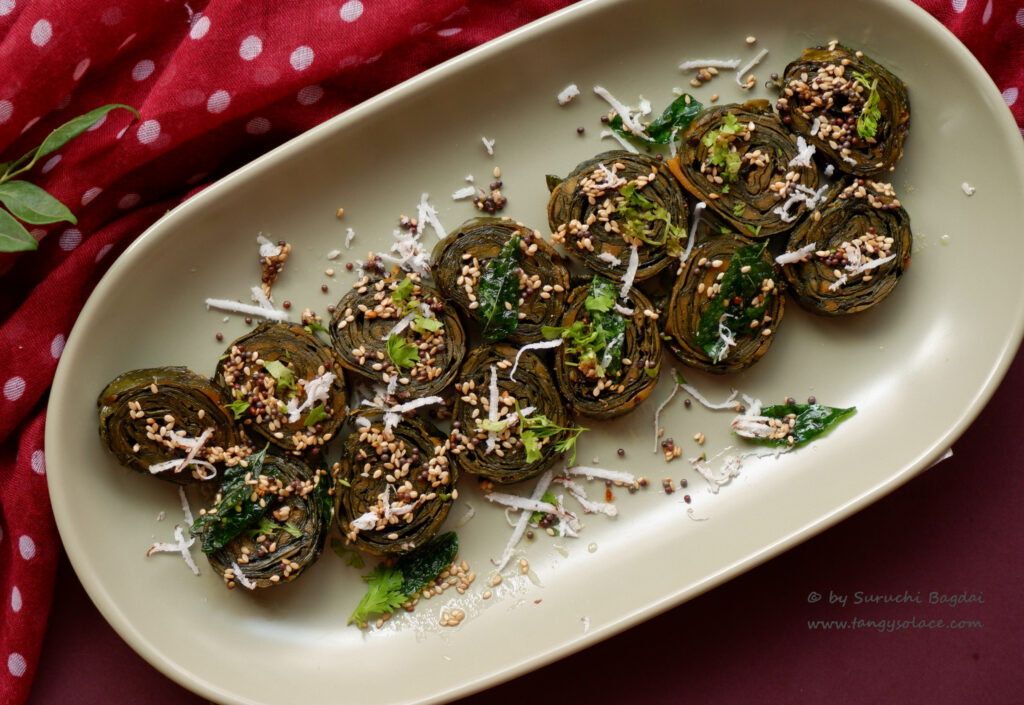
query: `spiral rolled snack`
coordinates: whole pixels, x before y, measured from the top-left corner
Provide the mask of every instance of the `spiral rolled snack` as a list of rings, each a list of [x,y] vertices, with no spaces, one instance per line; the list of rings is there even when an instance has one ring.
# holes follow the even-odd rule
[[[358,281],[337,305],[329,326],[334,348],[343,366],[366,379],[395,387],[392,396],[402,401],[440,394],[453,380],[466,353],[466,341],[463,327],[454,310],[449,308],[435,289],[413,273],[401,277],[391,276],[373,281],[366,277]]]
[[[636,256],[635,282],[648,279],[672,264],[685,244],[688,209],[683,191],[661,163],[651,156],[623,151],[614,151],[601,154],[580,164],[564,179],[548,177],[549,190],[548,219],[554,240],[563,244],[571,255],[581,259],[591,270],[616,281],[622,281],[631,269],[630,260]]]
[[[450,463],[448,439],[428,422],[414,417],[399,419],[386,414],[360,412],[356,417],[357,430],[346,439],[339,467],[338,480],[344,487],[337,492],[336,516],[341,532],[358,548],[375,555],[385,556],[409,553],[436,535],[444,522],[457,493],[454,488],[459,471]]]
[[[315,470],[295,456],[268,454],[265,449],[249,457],[245,468],[240,465],[227,470],[212,507],[202,512],[190,529],[192,535],[200,539],[202,548],[214,570],[220,574],[230,589],[239,586],[249,589],[264,588],[294,580],[320,557],[334,514],[333,482],[326,470]]]
[[[668,160],[671,171],[686,189],[739,232],[748,237],[765,238],[790,229],[806,210],[804,200],[816,196],[819,178],[817,170],[809,154],[802,153],[767,101],[756,100],[741,104],[722,105],[703,111],[682,134],[679,155]]]
[[[547,338],[562,338],[562,344],[556,350],[554,368],[558,387],[573,413],[597,419],[611,419],[625,414],[649,396],[658,379],[661,359],[661,340],[651,303],[640,291],[631,287],[624,305],[617,303],[618,285],[602,277],[595,277],[590,284],[577,287],[571,293],[568,308],[559,327],[545,332]]]
[[[763,243],[732,235],[707,241],[697,246],[686,263],[672,290],[665,316],[664,328],[668,349],[686,365],[714,373],[731,373],[750,367],[764,355],[770,347],[784,311],[784,299],[778,290],[774,264]]]
[[[139,369],[123,373],[109,383],[98,397],[99,434],[104,445],[121,464],[138,472],[154,475],[163,480],[179,484],[213,479],[218,473],[214,464],[235,464],[250,453],[243,434],[225,409],[226,401],[218,387],[205,377],[183,366]]]
[[[826,47],[806,48],[801,57],[787,65],[782,78],[782,93],[777,103],[779,113],[790,128],[831,159],[837,169],[858,177],[877,177],[891,171],[902,157],[904,140],[909,130],[910,106],[906,84],[884,67],[859,52],[833,42]]]
[[[453,410],[453,442],[459,443],[453,458],[460,471],[475,474],[501,484],[521,481],[538,475],[554,463],[568,444],[573,442],[580,429],[567,428],[570,421],[551,374],[542,359],[530,349],[520,351],[509,345],[500,344],[476,349],[464,363],[455,389],[458,393]]]
[[[331,439],[345,420],[347,395],[340,363],[330,347],[320,342],[313,334],[298,324],[264,323],[232,343],[217,365],[215,381],[232,401],[229,407],[245,426],[277,447],[294,454],[316,452]]]
[[[485,339],[491,341],[507,339],[515,344],[540,341],[542,326],[557,324],[564,310],[569,288],[569,275],[560,255],[535,231],[510,220],[494,218],[477,218],[463,224],[457,231],[435,247],[431,265],[432,276],[443,298],[457,308],[466,319],[476,321]]]
[[[890,184],[865,180],[858,180],[838,192],[820,208],[820,218],[808,219],[791,234],[786,253],[779,259],[786,263],[782,270],[788,285],[788,292],[807,310],[826,316],[840,316],[856,313],[876,305],[892,292],[910,263],[912,240],[909,216],[902,207]]]

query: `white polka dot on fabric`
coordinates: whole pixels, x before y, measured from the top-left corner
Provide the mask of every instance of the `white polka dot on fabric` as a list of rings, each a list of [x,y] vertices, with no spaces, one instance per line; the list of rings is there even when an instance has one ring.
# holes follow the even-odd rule
[[[154,61],[147,59],[138,62],[133,68],[131,74],[132,79],[137,82],[147,79],[155,71],[155,66]]]
[[[271,128],[271,124],[270,120],[264,117],[255,117],[247,122],[245,129],[247,133],[254,135],[261,135],[267,133]]]
[[[4,383],[3,390],[3,397],[9,401],[15,401],[21,398],[25,391],[26,387],[26,382],[21,376],[15,376],[10,378]]]
[[[52,157],[45,162],[41,168],[41,170],[44,174],[50,172],[62,159],[62,155],[59,154]]]
[[[82,232],[76,228],[68,228],[61,233],[59,240],[59,244],[62,250],[67,251],[71,251],[78,247],[82,240]]]
[[[1002,91],[1002,97],[1008,107],[1012,107],[1016,102],[1019,96],[1019,89],[1016,87],[1010,87]]]
[[[19,544],[19,552],[24,560],[30,560],[36,555],[36,546],[32,538],[27,535],[22,535],[19,539],[18,546]]]
[[[290,57],[291,66],[297,71],[302,71],[308,68],[312,63],[314,59],[314,53],[312,48],[307,46],[300,46],[293,51]]]
[[[363,4],[358,0],[350,0],[344,3],[340,9],[340,18],[346,22],[353,22],[356,20],[363,14],[364,8]]]
[[[959,13],[962,13],[966,7],[968,0],[952,0],[952,6],[955,11]]]
[[[1024,27],[1024,8],[1022,8],[1017,11],[1015,18],[1018,25]]]
[[[66,335],[58,333],[52,340],[50,346],[50,354],[54,359],[58,359],[61,355],[66,343]]]
[[[13,112],[13,104],[7,100],[0,100],[0,124],[4,123],[9,120]]]
[[[196,40],[203,38],[209,30],[210,26],[210,21],[208,17],[199,15],[195,18],[189,33],[190,38]]]
[[[141,198],[138,193],[128,193],[119,200],[118,205],[119,209],[129,209],[135,207],[140,202]]]
[[[125,38],[119,46],[117,50],[119,51],[125,47],[134,40],[137,35],[136,33],[132,33]]]
[[[70,103],[72,98],[71,93],[67,93],[56,106],[56,109],[61,110],[67,107]]]
[[[15,0],[0,0],[0,16],[4,16],[10,14],[14,9],[16,5]]]
[[[317,85],[312,85],[301,88],[296,97],[297,101],[302,105],[307,106],[314,104],[320,100],[324,94],[324,89]]]
[[[10,602],[12,611],[19,612],[23,605],[22,597],[19,589],[16,586],[12,587]]]
[[[137,137],[139,142],[143,144],[150,144],[157,140],[160,135],[161,127],[158,121],[150,119],[143,122],[139,127],[137,131]]]
[[[87,205],[98,196],[101,194],[103,189],[98,187],[92,187],[84,192],[81,198],[81,205]]]
[[[93,131],[98,130],[105,122],[108,115],[104,114],[99,117],[96,122],[91,125],[87,128],[87,131]]]
[[[73,79],[76,81],[80,80],[87,70],[91,62],[89,58],[87,58],[80,61],[76,66],[73,73]]]
[[[22,677],[25,673],[27,669],[27,663],[24,657],[20,654],[16,652],[12,652],[8,657],[7,665],[8,669],[12,676],[17,677]]]
[[[259,56],[262,52],[263,46],[262,41],[258,36],[250,35],[243,40],[240,45],[238,51],[239,55],[243,60],[250,61]]]
[[[987,24],[991,17],[993,9],[993,0],[988,0],[982,16],[982,23]]]
[[[53,31],[51,23],[48,20],[40,19],[33,26],[30,33],[30,40],[35,45],[41,47],[48,43],[52,36]]]
[[[228,108],[231,100],[230,95],[226,90],[218,90],[211,95],[207,101],[206,106],[208,112],[215,114],[221,113]]]
[[[21,131],[22,134],[28,131],[32,127],[41,119],[37,116],[28,121],[24,126]]]
[[[123,11],[118,7],[108,7],[101,15],[101,23],[107,26],[112,26],[118,24],[123,18]]]
[[[98,263],[114,246],[110,243],[109,243],[102,246],[95,256],[94,261]]]
[[[30,463],[33,471],[37,474],[41,475],[45,474],[46,467],[45,466],[45,455],[43,450],[37,449],[31,455]],[[57,357],[60,355],[56,355],[53,357]]]
[[[453,36],[461,32],[461,28],[448,28],[437,31],[438,36],[443,37],[448,37]]]

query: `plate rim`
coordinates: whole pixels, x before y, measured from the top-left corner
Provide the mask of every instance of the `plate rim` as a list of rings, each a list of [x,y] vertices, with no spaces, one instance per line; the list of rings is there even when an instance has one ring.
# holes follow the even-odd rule
[[[469,695],[516,677],[588,647],[692,599],[808,540],[884,497],[930,467],[967,430],[988,403],[1012,363],[1024,337],[1024,316],[1018,316],[998,356],[994,357],[986,379],[952,427],[917,455],[917,460],[866,491],[826,513],[818,519],[727,566],[697,583],[641,606],[569,642],[550,647],[499,672],[488,673],[417,703],[433,703]],[[222,192],[235,188],[284,154],[316,140],[368,112],[373,112],[409,91],[424,87],[467,65],[526,40],[548,25],[554,25],[625,3],[629,0],[583,0],[540,18],[449,59],[386,90],[296,136],[229,173],[162,216],[134,239],[103,275],[79,313],[67,339],[66,349],[74,353],[83,323],[103,292],[139,250],[158,240],[187,211],[219,198]],[[47,473],[47,484],[57,526],[68,559],[92,602],[119,636],[157,670],[189,690],[226,701],[241,702],[236,695],[161,657],[160,650],[131,623],[97,578],[89,572],[75,535],[65,523],[64,498]],[[971,66],[971,72],[987,81],[981,90],[1002,103],[998,88],[978,60],[946,27],[911,0],[875,0],[895,12],[913,16],[913,22]],[[54,411],[66,397],[68,369],[76,355],[62,355],[56,370],[47,407],[47,417],[60,418]],[[46,424],[44,449],[57,444],[58,423]],[[1002,118],[1002,130],[1019,131],[1008,108]],[[1024,176],[1024,152],[1017,150],[1015,161],[1017,171]]]

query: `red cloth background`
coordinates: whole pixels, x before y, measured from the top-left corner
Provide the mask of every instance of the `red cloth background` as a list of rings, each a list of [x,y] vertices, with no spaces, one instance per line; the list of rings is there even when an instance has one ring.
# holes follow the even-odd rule
[[[0,703],[20,705],[29,695],[48,618],[60,548],[47,496],[43,439],[47,394],[66,337],[90,291],[116,256],[155,219],[193,192],[275,146],[375,94],[443,60],[570,3],[564,0],[338,0],[327,2],[254,3],[250,0],[195,0],[183,3],[160,0],[0,0],[0,159],[16,158],[64,121],[106,102],[125,103],[139,108],[141,119],[133,121],[127,111],[113,111],[101,125],[37,165],[29,177],[72,208],[80,222],[35,229],[39,251],[0,257],[0,521]],[[1003,0],[917,0],[919,4],[950,28],[986,67],[1020,125],[1024,119],[1024,9]]]

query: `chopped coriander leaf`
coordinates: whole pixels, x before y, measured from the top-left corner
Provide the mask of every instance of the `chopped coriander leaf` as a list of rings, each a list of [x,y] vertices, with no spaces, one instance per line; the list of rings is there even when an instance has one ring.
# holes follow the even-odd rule
[[[396,334],[391,334],[386,343],[386,350],[389,357],[397,367],[406,369],[414,367],[419,362],[418,347],[408,342],[402,337]]]
[[[234,419],[240,419],[244,413],[250,407],[250,403],[244,399],[238,399],[226,405],[226,408],[232,412]]]
[[[319,323],[319,322],[311,320],[308,324],[303,327],[308,332],[312,334],[316,332],[321,332],[329,334],[329,330]]]
[[[877,133],[878,122],[881,117],[881,111],[879,107],[880,95],[877,89],[877,79],[874,79],[870,87],[870,92],[857,120],[857,132],[860,137],[866,139],[873,139]]]
[[[542,335],[547,339],[564,338],[567,352],[575,356],[575,362],[568,363],[579,367],[589,377],[603,378],[607,375],[617,375],[621,367],[621,361],[628,319],[613,309],[600,310],[610,294],[613,304],[617,295],[614,282],[596,275],[592,281],[585,305],[590,316],[590,322],[577,320],[570,327],[542,327]],[[588,308],[587,301],[594,309]]]
[[[732,210],[733,214],[737,217],[742,216],[746,209],[746,204],[741,201],[734,205]]]
[[[557,505],[557,497],[549,490],[544,493],[540,499],[540,501],[554,505]],[[536,525],[545,517],[545,513],[541,511],[534,511],[531,515],[529,523]]]
[[[556,442],[555,450],[562,453],[571,451],[570,464],[574,463],[576,454],[576,442],[581,433],[589,429],[582,427],[564,427],[552,422],[545,414],[533,413],[524,416],[519,409],[517,404],[517,414],[519,418],[519,432],[526,451],[526,462],[531,463],[537,461],[542,457],[541,451],[542,441],[560,434],[570,434],[564,438]]]
[[[286,365],[279,360],[270,360],[263,363],[264,367],[271,376],[276,380],[278,388],[295,389],[296,385],[295,375]]]
[[[321,403],[311,409],[304,422],[304,426],[309,427],[314,425],[330,417],[326,410],[323,403]]]
[[[643,196],[635,183],[629,183],[618,190],[622,201],[617,205],[616,212],[624,218],[623,229],[623,237],[632,237],[652,245],[665,245],[668,255],[677,256],[683,249],[682,244],[688,234],[685,230],[673,224],[671,216],[664,206],[655,203]],[[653,231],[660,222],[662,226],[662,234],[654,238]]]
[[[369,575],[362,577],[367,583],[367,591],[348,620],[348,624],[364,624],[372,615],[389,614],[406,602],[409,598],[402,590],[404,579],[401,571],[383,564],[378,564]]]
[[[443,323],[438,318],[428,318],[421,315],[416,315],[411,325],[413,330],[421,334],[426,334],[436,332],[443,327]]]
[[[407,276],[391,291],[391,300],[397,307],[402,308],[408,303],[412,294],[414,287],[414,283],[411,277]]]
[[[741,163],[741,158],[738,152],[731,149],[732,143],[736,136],[742,134],[745,128],[733,113],[725,113],[722,126],[705,134],[701,142],[709,151],[707,158],[711,165],[723,168],[721,173],[726,181],[733,182],[737,180]]]

